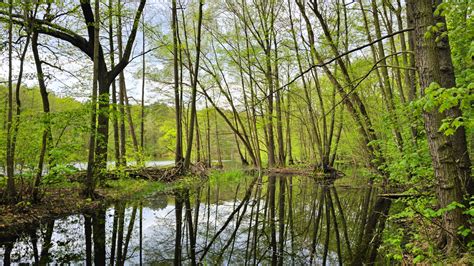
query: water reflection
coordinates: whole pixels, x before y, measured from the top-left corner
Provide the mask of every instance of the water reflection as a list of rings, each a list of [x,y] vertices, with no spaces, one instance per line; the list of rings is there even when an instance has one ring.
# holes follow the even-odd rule
[[[39,265],[50,263],[82,263],[86,265],[168,264],[181,265],[216,264],[243,264],[247,265],[266,264],[278,265],[295,264],[335,264],[350,263],[356,265],[375,261],[390,202],[382,198],[377,198],[373,188],[345,189],[319,183],[309,177],[289,176],[256,176],[237,181],[214,179],[195,189],[183,189],[170,196],[156,195],[137,202],[116,202],[111,206],[99,208],[95,212],[69,216],[33,226],[30,230],[10,234],[0,233],[0,258],[5,266],[11,263],[33,263]]]

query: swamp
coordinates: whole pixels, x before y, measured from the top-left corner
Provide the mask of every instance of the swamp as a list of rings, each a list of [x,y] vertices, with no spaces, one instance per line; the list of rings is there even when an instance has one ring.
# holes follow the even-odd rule
[[[471,265],[474,261],[474,183],[472,167],[474,144],[474,3],[470,0],[55,0],[0,0],[0,251],[0,265],[394,265],[433,264]]]

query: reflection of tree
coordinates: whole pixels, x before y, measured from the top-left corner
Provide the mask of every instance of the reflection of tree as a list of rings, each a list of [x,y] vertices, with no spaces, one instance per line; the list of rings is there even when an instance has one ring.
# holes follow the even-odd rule
[[[84,217],[84,227],[86,246],[86,264],[87,266],[92,265],[92,242],[91,238],[92,234],[92,227],[91,218],[89,215],[85,214]]]
[[[62,263],[66,263],[80,261],[84,254],[84,241],[81,215],[74,215],[66,218],[56,220],[49,220],[43,223],[38,222],[22,229],[20,232],[13,232],[6,238],[0,239],[0,245],[4,246],[3,265],[9,265],[12,263],[42,265],[46,265],[51,262]]]
[[[329,184],[321,184],[308,177],[276,176],[267,177],[258,176],[250,180],[241,180],[238,186],[234,181],[233,199],[221,192],[217,184],[207,183],[203,188],[183,190],[175,194],[175,205],[157,209],[155,202],[168,202],[164,197],[144,204],[153,206],[143,214],[138,203],[131,203],[127,209],[126,203],[116,203],[108,223],[106,223],[106,211],[103,207],[83,215],[77,215],[45,224],[14,238],[15,245],[2,242],[4,249],[4,262],[17,262],[19,256],[21,261],[43,265],[49,262],[59,263],[84,262],[89,265],[96,264],[102,265],[106,263],[112,265],[123,265],[127,262],[132,262],[135,251],[144,249],[144,264],[170,263],[181,264],[273,264],[278,265],[297,264],[335,264],[350,263],[357,265],[375,261],[390,202],[381,198],[374,199],[375,193],[372,188],[360,189],[341,189]],[[155,215],[155,224],[144,228],[144,239],[141,238],[143,224],[147,223],[146,214]],[[108,258],[106,252],[111,252]]]
[[[11,263],[11,254],[14,244],[15,240],[13,238],[13,241],[9,241],[5,243],[4,247],[4,251],[3,258],[4,256],[3,264],[6,265],[10,265]]]
[[[44,239],[40,255],[39,263],[37,263],[41,266],[42,265],[46,265],[50,262],[49,255],[50,249],[52,245],[51,239],[53,233],[55,220],[50,220],[52,221],[47,222],[47,227],[46,232],[43,236]]]
[[[377,252],[382,240],[382,235],[385,225],[386,220],[391,204],[391,200],[383,197],[378,197],[369,215],[363,232],[362,237],[358,243],[358,248],[355,256],[353,262],[352,260],[352,265],[361,265],[365,263],[374,263],[377,257]]]
[[[257,186],[249,186],[245,195],[254,198],[247,203],[247,197],[241,200],[238,207],[234,207],[231,213],[219,228],[215,230],[211,241],[207,241],[205,247],[196,253],[201,253],[201,260],[209,262],[223,263],[222,258],[227,257],[226,263],[234,262],[238,263],[244,261],[249,264],[256,264],[267,262],[275,265],[296,264],[340,264],[353,261],[353,250],[359,250],[359,222],[377,220],[377,232],[382,230],[380,220],[370,211],[372,189],[368,187],[363,194],[356,190],[344,189],[342,195],[338,193],[337,188],[329,184],[320,184],[306,177],[297,177],[294,183],[294,177],[284,176],[271,176],[266,180],[267,184],[263,190],[264,179],[257,179]],[[209,219],[209,213],[205,227],[207,232],[212,231],[210,224],[215,223],[217,219]],[[363,239],[368,238],[369,231],[364,228]],[[378,248],[371,245],[369,249],[371,254]],[[216,240],[225,240],[222,244]],[[231,243],[232,248],[227,250]]]
[[[257,176],[251,183],[248,188],[246,192],[244,197],[239,204],[231,213],[228,217],[227,219],[217,232],[214,235],[206,246],[202,251],[202,253],[199,260],[201,262],[205,259],[206,255],[209,251],[213,244],[219,237],[224,231],[239,211],[243,208],[242,213],[242,215],[246,212],[247,207],[249,203],[250,197],[251,197],[254,185],[259,178]],[[238,223],[236,224],[240,225],[243,217],[244,216],[240,216],[240,220],[237,216]],[[228,246],[229,245],[224,245],[224,251]],[[232,236],[235,237],[236,233],[232,233]],[[237,230],[238,226],[236,226]]]
[[[106,211],[104,207],[100,207],[96,210],[95,210],[92,216],[92,223],[94,254],[94,265],[105,265],[106,259],[106,248],[105,241],[106,237],[105,234],[106,230],[105,229]]]
[[[182,237],[182,216],[183,200],[181,194],[182,193],[177,193],[175,197],[175,205],[176,227],[175,241],[174,260],[174,265],[181,265],[182,249],[181,241]]]
[[[111,251],[109,263],[111,265],[117,264],[118,265],[124,265],[126,260],[130,258],[129,253],[130,248],[129,248],[134,228],[138,207],[134,202],[131,212],[129,222],[127,229],[125,229],[125,218],[126,203],[120,202],[115,204],[113,223],[112,228],[112,232]],[[125,238],[124,237],[125,230],[126,230]]]

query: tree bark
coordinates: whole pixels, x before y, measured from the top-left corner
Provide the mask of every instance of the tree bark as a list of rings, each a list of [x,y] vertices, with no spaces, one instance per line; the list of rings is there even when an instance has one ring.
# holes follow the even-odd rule
[[[8,94],[7,129],[7,136],[6,159],[7,181],[7,201],[14,202],[16,197],[16,191],[14,177],[14,160],[12,152],[12,146],[11,139],[12,141],[13,117],[13,90],[12,75],[13,67],[12,62],[13,40],[13,29],[12,16],[13,0],[10,0],[8,10],[9,17],[8,30],[8,62],[9,66],[8,73]]]
[[[121,147],[120,142],[119,128],[119,124],[117,100],[116,82],[114,78],[111,85],[112,89],[112,121],[113,125],[114,145],[115,156],[116,166],[122,165]],[[109,0],[109,40],[110,56],[110,60],[111,68],[115,68],[115,53],[113,33],[113,0]]]
[[[458,117],[462,114],[458,106],[457,106],[442,113],[437,110],[425,110],[423,115],[434,172],[437,184],[438,203],[442,209],[453,202],[463,203],[472,195],[473,186],[470,168],[471,164],[467,148],[465,131],[464,127],[460,127],[453,135],[448,136],[439,131],[444,119]],[[424,96],[426,90],[431,84],[436,83],[443,88],[451,88],[456,86],[454,72],[451,57],[448,36],[440,36],[446,29],[443,25],[435,36],[424,36],[428,26],[434,25],[438,22],[445,22],[444,17],[435,17],[433,13],[437,1],[427,0],[409,0],[407,4],[407,9],[412,11],[408,14],[413,17],[415,28],[414,34],[415,46],[415,61],[420,79],[421,95]],[[458,228],[463,225],[467,226],[468,219],[463,218],[462,210],[459,208],[446,212],[443,216],[443,226],[446,230],[442,232],[446,241],[447,253],[456,253],[462,245],[462,240],[457,233]]]
[[[97,91],[99,80],[99,33],[100,27],[99,4],[99,0],[95,0],[94,17],[94,43],[93,47],[94,51],[93,56],[93,71],[91,109],[91,122],[90,120],[91,132],[89,142],[89,150],[87,172],[86,178],[85,182],[84,195],[88,197],[93,197],[94,192],[95,188],[95,183],[94,177],[96,173],[97,160],[96,155],[97,143],[97,135],[98,131],[96,130],[97,102]]]
[[[203,9],[204,2],[201,0],[199,2],[199,9],[197,29],[196,44],[197,42],[196,51],[196,60],[194,66],[194,70],[190,69],[191,75],[192,84],[191,109],[189,132],[185,157],[184,166],[184,171],[188,171],[190,165],[191,159],[191,154],[193,143],[194,130],[196,119],[196,101],[198,80],[199,64],[200,60],[201,48],[201,34],[203,14],[202,8]]]
[[[175,103],[176,134],[175,162],[176,167],[180,170],[183,165],[184,161],[183,155],[182,132],[182,116],[180,94],[180,88],[179,84],[180,82],[178,58],[178,49],[180,49],[178,46],[178,24],[177,9],[176,0],[172,0],[172,20],[173,42],[173,65],[174,81]]]
[[[39,201],[39,185],[40,187],[44,163],[48,148],[48,141],[51,130],[50,119],[49,115],[50,109],[48,94],[44,78],[44,75],[42,67],[42,63],[39,56],[38,47],[38,32],[34,31],[32,37],[32,49],[36,68],[38,84],[39,84],[40,92],[42,98],[43,110],[45,116],[45,120],[42,138],[40,153],[38,164],[38,168],[36,174],[33,191],[33,201]]]

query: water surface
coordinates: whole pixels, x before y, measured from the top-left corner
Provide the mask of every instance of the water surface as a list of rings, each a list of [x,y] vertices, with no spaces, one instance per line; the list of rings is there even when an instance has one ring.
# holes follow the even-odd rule
[[[182,190],[170,195],[152,195],[139,200],[119,202],[94,212],[67,216],[33,225],[29,231],[17,232],[0,239],[0,261],[16,263],[85,263],[89,261],[99,265],[110,264],[170,264],[180,262],[185,265],[195,263],[242,265],[269,264],[313,264],[317,265],[349,263],[362,254],[377,257],[377,230],[380,218],[374,214],[380,206],[372,188],[342,188],[316,182],[312,177],[290,176],[248,177],[237,180],[231,176],[215,177],[195,188]]]

